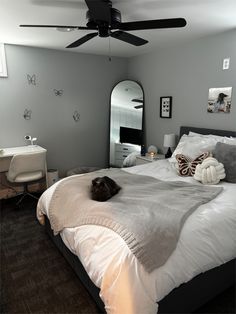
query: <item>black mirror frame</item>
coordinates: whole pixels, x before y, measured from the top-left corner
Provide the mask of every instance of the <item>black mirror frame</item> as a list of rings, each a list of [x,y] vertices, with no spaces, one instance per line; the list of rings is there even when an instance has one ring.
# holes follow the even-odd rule
[[[140,82],[130,79],[125,79],[118,81],[112,88],[110,94],[110,96],[109,101],[110,99],[109,106],[109,127],[108,142],[109,140],[108,147],[108,166],[110,166],[110,151],[111,145],[110,141],[111,123],[111,96],[114,89],[118,84],[124,81],[130,81],[134,82],[139,85],[142,91],[143,95],[143,103],[142,122],[142,142],[141,146],[147,147],[146,146],[146,135],[145,128],[146,130],[145,117],[145,95],[144,90]]]

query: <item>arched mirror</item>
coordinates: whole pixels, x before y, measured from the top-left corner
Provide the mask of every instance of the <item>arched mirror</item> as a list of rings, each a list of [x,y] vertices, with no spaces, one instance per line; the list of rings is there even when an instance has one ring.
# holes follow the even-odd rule
[[[129,154],[135,151],[140,152],[144,137],[143,126],[144,102],[144,95],[142,87],[137,82],[129,80],[125,80],[118,83],[112,90],[110,102],[111,106],[110,113],[110,155],[109,162],[111,167],[122,167],[123,161]]]

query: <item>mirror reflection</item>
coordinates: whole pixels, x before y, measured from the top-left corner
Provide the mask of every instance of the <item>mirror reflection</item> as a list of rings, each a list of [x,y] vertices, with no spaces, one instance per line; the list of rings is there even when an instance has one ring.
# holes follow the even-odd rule
[[[143,128],[144,96],[142,88],[138,83],[130,80],[126,80],[118,83],[113,89],[111,95],[111,103],[110,126],[110,166],[115,167],[122,167],[123,161],[129,154],[136,151],[140,152],[143,141]]]

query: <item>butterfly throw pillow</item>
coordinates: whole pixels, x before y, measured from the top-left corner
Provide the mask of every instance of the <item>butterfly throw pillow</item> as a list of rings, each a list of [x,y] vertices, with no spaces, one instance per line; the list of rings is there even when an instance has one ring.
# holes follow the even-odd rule
[[[179,174],[182,176],[193,176],[197,165],[202,163],[204,159],[210,156],[210,154],[209,152],[205,152],[198,156],[197,158],[193,159],[182,154],[178,154],[176,155],[176,159],[178,163],[179,169]]]

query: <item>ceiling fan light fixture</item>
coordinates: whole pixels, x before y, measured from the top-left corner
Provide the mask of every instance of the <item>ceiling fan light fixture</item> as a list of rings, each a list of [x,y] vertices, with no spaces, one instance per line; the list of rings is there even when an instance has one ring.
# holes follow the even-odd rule
[[[60,27],[56,27],[55,29],[60,32],[71,32],[75,30],[74,28],[68,28]]]

